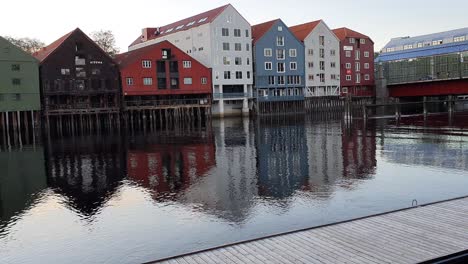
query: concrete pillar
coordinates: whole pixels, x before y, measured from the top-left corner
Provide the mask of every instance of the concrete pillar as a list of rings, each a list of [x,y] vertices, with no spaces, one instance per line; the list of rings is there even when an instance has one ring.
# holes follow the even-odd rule
[[[244,116],[248,116],[249,114],[249,109],[248,100],[247,98],[243,100],[242,115]]]
[[[224,107],[224,100],[219,100],[218,107],[219,105],[219,117],[222,117],[220,118],[224,117],[225,112]]]

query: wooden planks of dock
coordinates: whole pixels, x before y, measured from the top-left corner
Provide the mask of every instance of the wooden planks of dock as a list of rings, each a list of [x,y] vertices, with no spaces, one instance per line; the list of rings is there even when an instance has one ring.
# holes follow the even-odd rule
[[[153,262],[154,263],[192,264],[217,263],[350,263],[354,264],[367,263],[418,263],[442,258],[468,250],[468,197],[387,213],[320,227],[303,230],[244,242],[224,246]]]

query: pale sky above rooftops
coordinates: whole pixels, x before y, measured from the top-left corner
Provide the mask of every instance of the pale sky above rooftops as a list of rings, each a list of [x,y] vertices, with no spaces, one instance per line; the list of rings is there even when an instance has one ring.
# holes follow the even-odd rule
[[[291,26],[319,19],[323,19],[331,29],[342,27],[347,27],[369,36],[374,40],[377,52],[393,37],[414,36],[461,28],[468,27],[468,17],[465,12],[468,8],[468,1],[456,0],[437,1],[433,0],[418,0],[414,1],[400,0],[385,1],[381,0],[278,0],[234,0],[230,1],[216,0],[138,0],[126,1],[92,0],[70,1],[48,0],[28,1],[6,1],[1,5],[0,26],[0,35],[5,36],[37,38],[48,44],[77,27],[81,28],[87,34],[100,29],[108,29],[113,31],[118,45],[122,52],[127,50],[128,45],[140,35],[142,28],[163,26],[208,10],[230,3],[253,25],[274,19],[281,18],[287,25]]]

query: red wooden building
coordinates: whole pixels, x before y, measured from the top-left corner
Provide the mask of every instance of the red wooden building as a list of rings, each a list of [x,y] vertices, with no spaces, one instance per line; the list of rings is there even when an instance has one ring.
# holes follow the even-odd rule
[[[169,42],[165,41],[156,44],[122,54],[117,55],[116,60],[120,68],[121,78],[124,100],[124,109],[129,110],[156,109],[186,107],[190,106],[197,107],[211,107],[212,89],[211,70]]]
[[[341,63],[340,68],[340,77],[341,95],[344,96],[350,95],[352,96],[371,97],[375,96],[374,60],[374,43],[369,37],[360,33],[347,28],[341,28],[333,30],[333,31],[340,41],[340,59]]]

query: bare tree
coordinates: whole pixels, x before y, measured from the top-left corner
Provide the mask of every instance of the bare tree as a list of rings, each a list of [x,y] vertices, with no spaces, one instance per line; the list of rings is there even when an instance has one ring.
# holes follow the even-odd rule
[[[13,44],[19,47],[25,51],[31,54],[38,51],[42,48],[45,47],[45,43],[37,39],[33,38],[23,37],[25,38],[14,38],[6,35],[5,39],[6,39]]]
[[[96,31],[91,33],[91,38],[106,52],[112,57],[119,53],[119,49],[116,47],[114,34],[113,34],[111,30],[99,30],[101,31]]]

